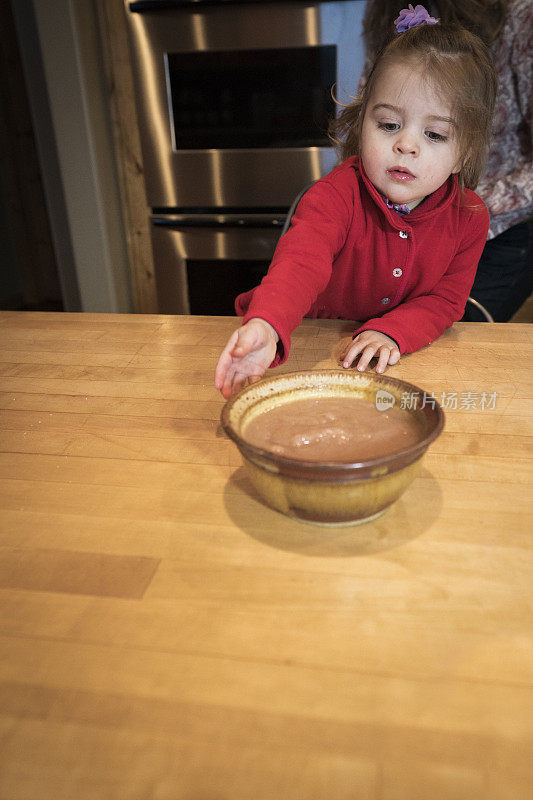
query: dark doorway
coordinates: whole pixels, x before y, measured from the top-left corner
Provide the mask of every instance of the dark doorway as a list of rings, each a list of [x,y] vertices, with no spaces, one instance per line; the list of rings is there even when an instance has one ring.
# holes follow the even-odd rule
[[[0,3],[0,123],[0,309],[63,311],[63,302],[39,162],[15,26],[10,3]]]

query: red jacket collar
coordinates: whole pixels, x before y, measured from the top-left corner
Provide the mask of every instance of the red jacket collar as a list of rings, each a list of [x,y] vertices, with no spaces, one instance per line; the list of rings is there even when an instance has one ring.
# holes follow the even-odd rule
[[[407,215],[401,216],[392,209],[387,208],[381,195],[371,182],[366,174],[359,156],[352,156],[353,166],[360,174],[365,187],[375,203],[394,227],[400,230],[414,223],[425,220],[448,207],[457,196],[459,191],[457,174],[451,175],[448,180]]]

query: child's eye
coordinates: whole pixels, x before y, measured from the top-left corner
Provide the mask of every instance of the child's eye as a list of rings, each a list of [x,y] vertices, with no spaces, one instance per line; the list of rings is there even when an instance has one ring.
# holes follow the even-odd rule
[[[447,137],[434,131],[426,131],[426,135],[431,141],[440,142],[445,142],[447,141]]]
[[[398,123],[390,122],[378,122],[378,128],[387,132],[393,132],[398,130],[399,129],[399,125]]]

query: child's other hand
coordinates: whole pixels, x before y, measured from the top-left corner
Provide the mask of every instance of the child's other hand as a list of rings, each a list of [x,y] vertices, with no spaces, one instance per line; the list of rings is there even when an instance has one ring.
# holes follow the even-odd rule
[[[215,374],[215,388],[219,389],[223,396],[227,399],[242,388],[247,380],[251,383],[258,382],[274,359],[279,338],[278,334],[272,326],[264,320],[259,318],[253,318],[233,333],[227,343],[219,359]]]
[[[375,372],[380,373],[384,372],[387,366],[396,364],[400,359],[400,353],[398,347],[394,341],[386,335],[376,331],[366,330],[361,333],[353,339],[352,343],[341,356],[342,363],[345,368],[350,367],[358,355],[361,354],[357,365],[358,371],[364,371],[373,357],[378,357],[378,361]]]

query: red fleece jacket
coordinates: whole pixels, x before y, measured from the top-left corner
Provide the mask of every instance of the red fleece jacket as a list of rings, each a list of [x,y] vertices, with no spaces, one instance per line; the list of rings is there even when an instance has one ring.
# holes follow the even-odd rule
[[[366,321],[353,334],[369,329],[379,331],[393,338],[398,344],[401,353],[412,352],[432,342],[462,316],[487,236],[489,217],[485,206],[473,191],[459,189],[456,174],[406,216],[402,216],[386,206],[380,194],[367,178],[358,157],[348,159],[311,187],[299,203],[288,232],[280,239],[268,272],[258,287],[237,297],[235,304],[237,314],[243,316],[243,324],[257,316],[270,323],[280,336],[277,355],[271,366],[284,362],[289,354],[291,333],[305,317]]]

